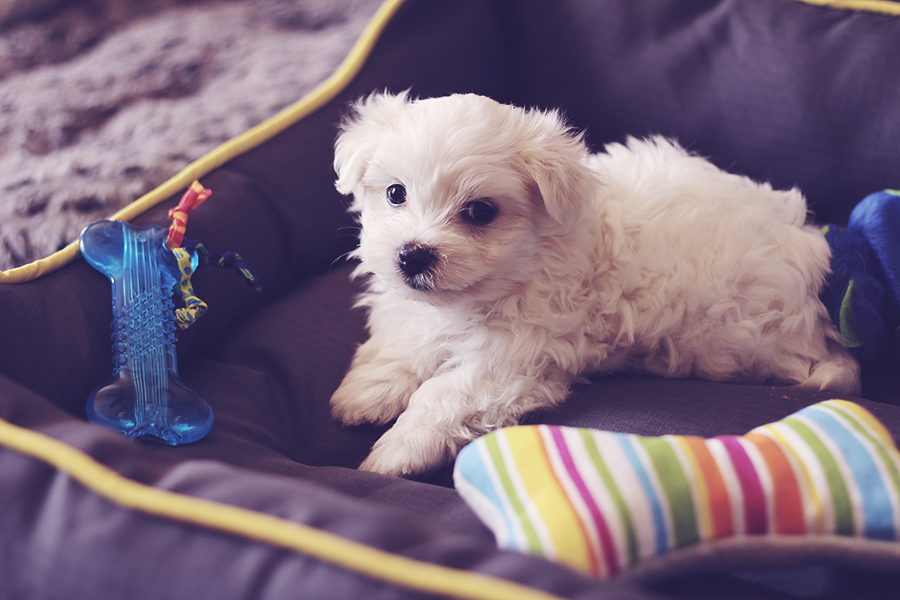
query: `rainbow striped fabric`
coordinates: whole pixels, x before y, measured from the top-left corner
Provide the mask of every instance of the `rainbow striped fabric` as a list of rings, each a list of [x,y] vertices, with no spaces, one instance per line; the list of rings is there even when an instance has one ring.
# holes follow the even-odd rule
[[[724,436],[708,439],[690,436],[650,437],[544,425],[512,427],[493,432],[466,446],[457,458],[454,476],[457,490],[495,535],[499,546],[540,555],[602,579],[611,576],[652,557],[718,540],[789,536],[795,539],[821,540],[824,536],[879,541],[900,558],[900,456],[889,432],[874,416],[856,403],[833,400],[810,406],[778,422],[760,427],[743,436]]]

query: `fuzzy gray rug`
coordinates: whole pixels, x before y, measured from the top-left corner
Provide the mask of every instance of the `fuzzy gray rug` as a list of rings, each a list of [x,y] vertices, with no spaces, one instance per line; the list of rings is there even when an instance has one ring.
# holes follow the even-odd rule
[[[197,158],[302,97],[330,75],[346,55],[381,1],[373,0],[0,0],[0,271],[44,257],[75,240],[85,224],[104,218],[166,180]]]

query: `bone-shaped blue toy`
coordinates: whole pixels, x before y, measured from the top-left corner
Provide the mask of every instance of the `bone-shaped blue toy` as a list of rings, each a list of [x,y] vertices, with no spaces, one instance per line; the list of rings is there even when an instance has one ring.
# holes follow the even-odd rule
[[[166,247],[167,231],[158,227],[141,228],[123,222],[106,220],[91,224],[82,233],[80,240],[81,253],[91,265],[109,278],[112,282],[114,377],[93,391],[86,402],[89,421],[106,425],[122,432],[132,439],[154,439],[172,445],[194,442],[205,436],[213,425],[213,411],[205,398],[185,385],[178,376],[173,295],[174,287],[181,279],[181,272],[175,254]],[[197,256],[193,253],[191,269],[197,268]]]

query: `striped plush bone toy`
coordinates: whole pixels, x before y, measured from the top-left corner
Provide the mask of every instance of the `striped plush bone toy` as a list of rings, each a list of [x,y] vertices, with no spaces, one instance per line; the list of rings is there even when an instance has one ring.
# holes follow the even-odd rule
[[[723,436],[707,439],[691,436],[652,437],[543,425],[506,428],[484,436],[463,449],[456,462],[455,479],[457,490],[493,531],[500,546],[546,557],[602,579],[621,573],[635,575],[720,567],[778,565],[817,560],[835,561],[873,568],[900,569],[900,455],[889,433],[872,414],[853,402],[833,400],[810,406],[778,422],[759,427],[743,436]]]

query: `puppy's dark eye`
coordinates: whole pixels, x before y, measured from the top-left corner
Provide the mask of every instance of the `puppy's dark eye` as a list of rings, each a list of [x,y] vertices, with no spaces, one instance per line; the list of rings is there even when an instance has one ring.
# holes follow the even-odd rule
[[[486,225],[495,219],[498,211],[497,207],[492,203],[486,199],[481,199],[469,202],[465,205],[461,214],[464,220],[474,225]]]
[[[399,206],[405,203],[406,199],[406,188],[401,184],[393,184],[388,187],[386,193],[389,203],[394,206]]]

